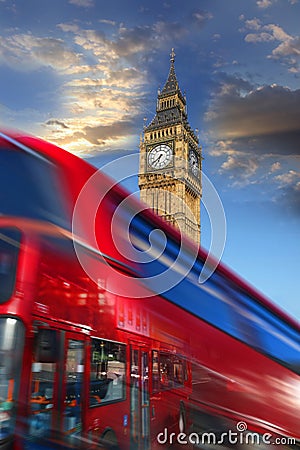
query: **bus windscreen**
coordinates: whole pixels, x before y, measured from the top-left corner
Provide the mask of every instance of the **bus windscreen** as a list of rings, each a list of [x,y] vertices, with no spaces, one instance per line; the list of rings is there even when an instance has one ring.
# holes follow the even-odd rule
[[[61,187],[59,184],[56,166],[46,159],[35,156],[22,151],[0,147],[1,162],[0,171],[0,215],[9,216],[15,216],[50,222],[56,225],[65,227],[69,225],[69,219],[67,219],[66,208],[63,201]]]
[[[17,262],[19,251],[21,236],[21,234],[19,230],[11,228],[0,228],[0,303],[4,303],[11,297],[14,290],[16,274]]]

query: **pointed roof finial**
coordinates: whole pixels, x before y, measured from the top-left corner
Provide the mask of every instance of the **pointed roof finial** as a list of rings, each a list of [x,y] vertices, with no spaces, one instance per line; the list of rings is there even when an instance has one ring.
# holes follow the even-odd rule
[[[174,50],[174,48],[172,48],[170,55],[171,58],[170,59],[171,64],[174,64],[175,60],[175,55],[176,57]]]
[[[170,54],[170,60],[171,64],[168,77],[166,82],[163,88],[159,94],[157,95],[161,98],[167,95],[172,95],[176,93],[179,95],[185,105],[186,101],[186,100],[183,96],[180,90],[176,76],[174,63],[175,61],[175,55],[174,48],[172,48],[172,50]]]

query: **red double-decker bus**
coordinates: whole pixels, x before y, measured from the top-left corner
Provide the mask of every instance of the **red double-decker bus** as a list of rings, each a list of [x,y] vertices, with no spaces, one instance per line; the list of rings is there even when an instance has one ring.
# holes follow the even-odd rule
[[[126,200],[126,193],[94,168],[76,157],[50,144],[29,136],[2,132],[0,139],[0,449],[14,449],[75,447],[82,448],[147,449],[186,445],[203,445],[203,432],[216,444],[234,445],[230,437],[234,431],[238,434],[239,444],[250,444],[241,438],[248,430],[256,443],[286,446],[299,444],[300,368],[300,329],[298,324],[221,264],[205,284],[197,282],[207,256],[134,200]],[[159,235],[153,235],[157,229],[164,232],[163,250]],[[136,257],[144,254],[143,261]]]

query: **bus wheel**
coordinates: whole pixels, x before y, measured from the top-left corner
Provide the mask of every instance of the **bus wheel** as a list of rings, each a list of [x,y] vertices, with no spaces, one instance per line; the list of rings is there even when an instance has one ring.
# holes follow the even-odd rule
[[[180,433],[183,433],[185,431],[186,427],[186,415],[184,403],[183,401],[180,401],[179,416],[179,429]]]
[[[113,430],[109,429],[108,430],[104,432],[101,438],[100,442],[103,446],[105,450],[120,450],[115,432]]]

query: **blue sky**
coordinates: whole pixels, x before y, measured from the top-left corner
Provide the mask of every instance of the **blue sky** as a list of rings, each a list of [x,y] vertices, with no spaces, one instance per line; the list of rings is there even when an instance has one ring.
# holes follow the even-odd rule
[[[223,202],[227,221],[227,238],[223,261],[289,313],[300,320],[300,65],[300,0],[232,0],[144,1],[55,0],[51,2],[11,0],[0,0],[0,120],[2,125],[22,129],[51,141],[101,166],[112,159],[138,151],[140,136],[144,123],[149,123],[155,114],[157,90],[162,87],[168,75],[170,50],[174,46],[176,55],[175,68],[180,87],[187,97],[189,121],[193,128],[198,128],[204,156],[203,170],[214,184]],[[202,207],[202,245],[208,249],[210,243],[210,223]],[[136,178],[126,183],[132,191],[137,189]]]

